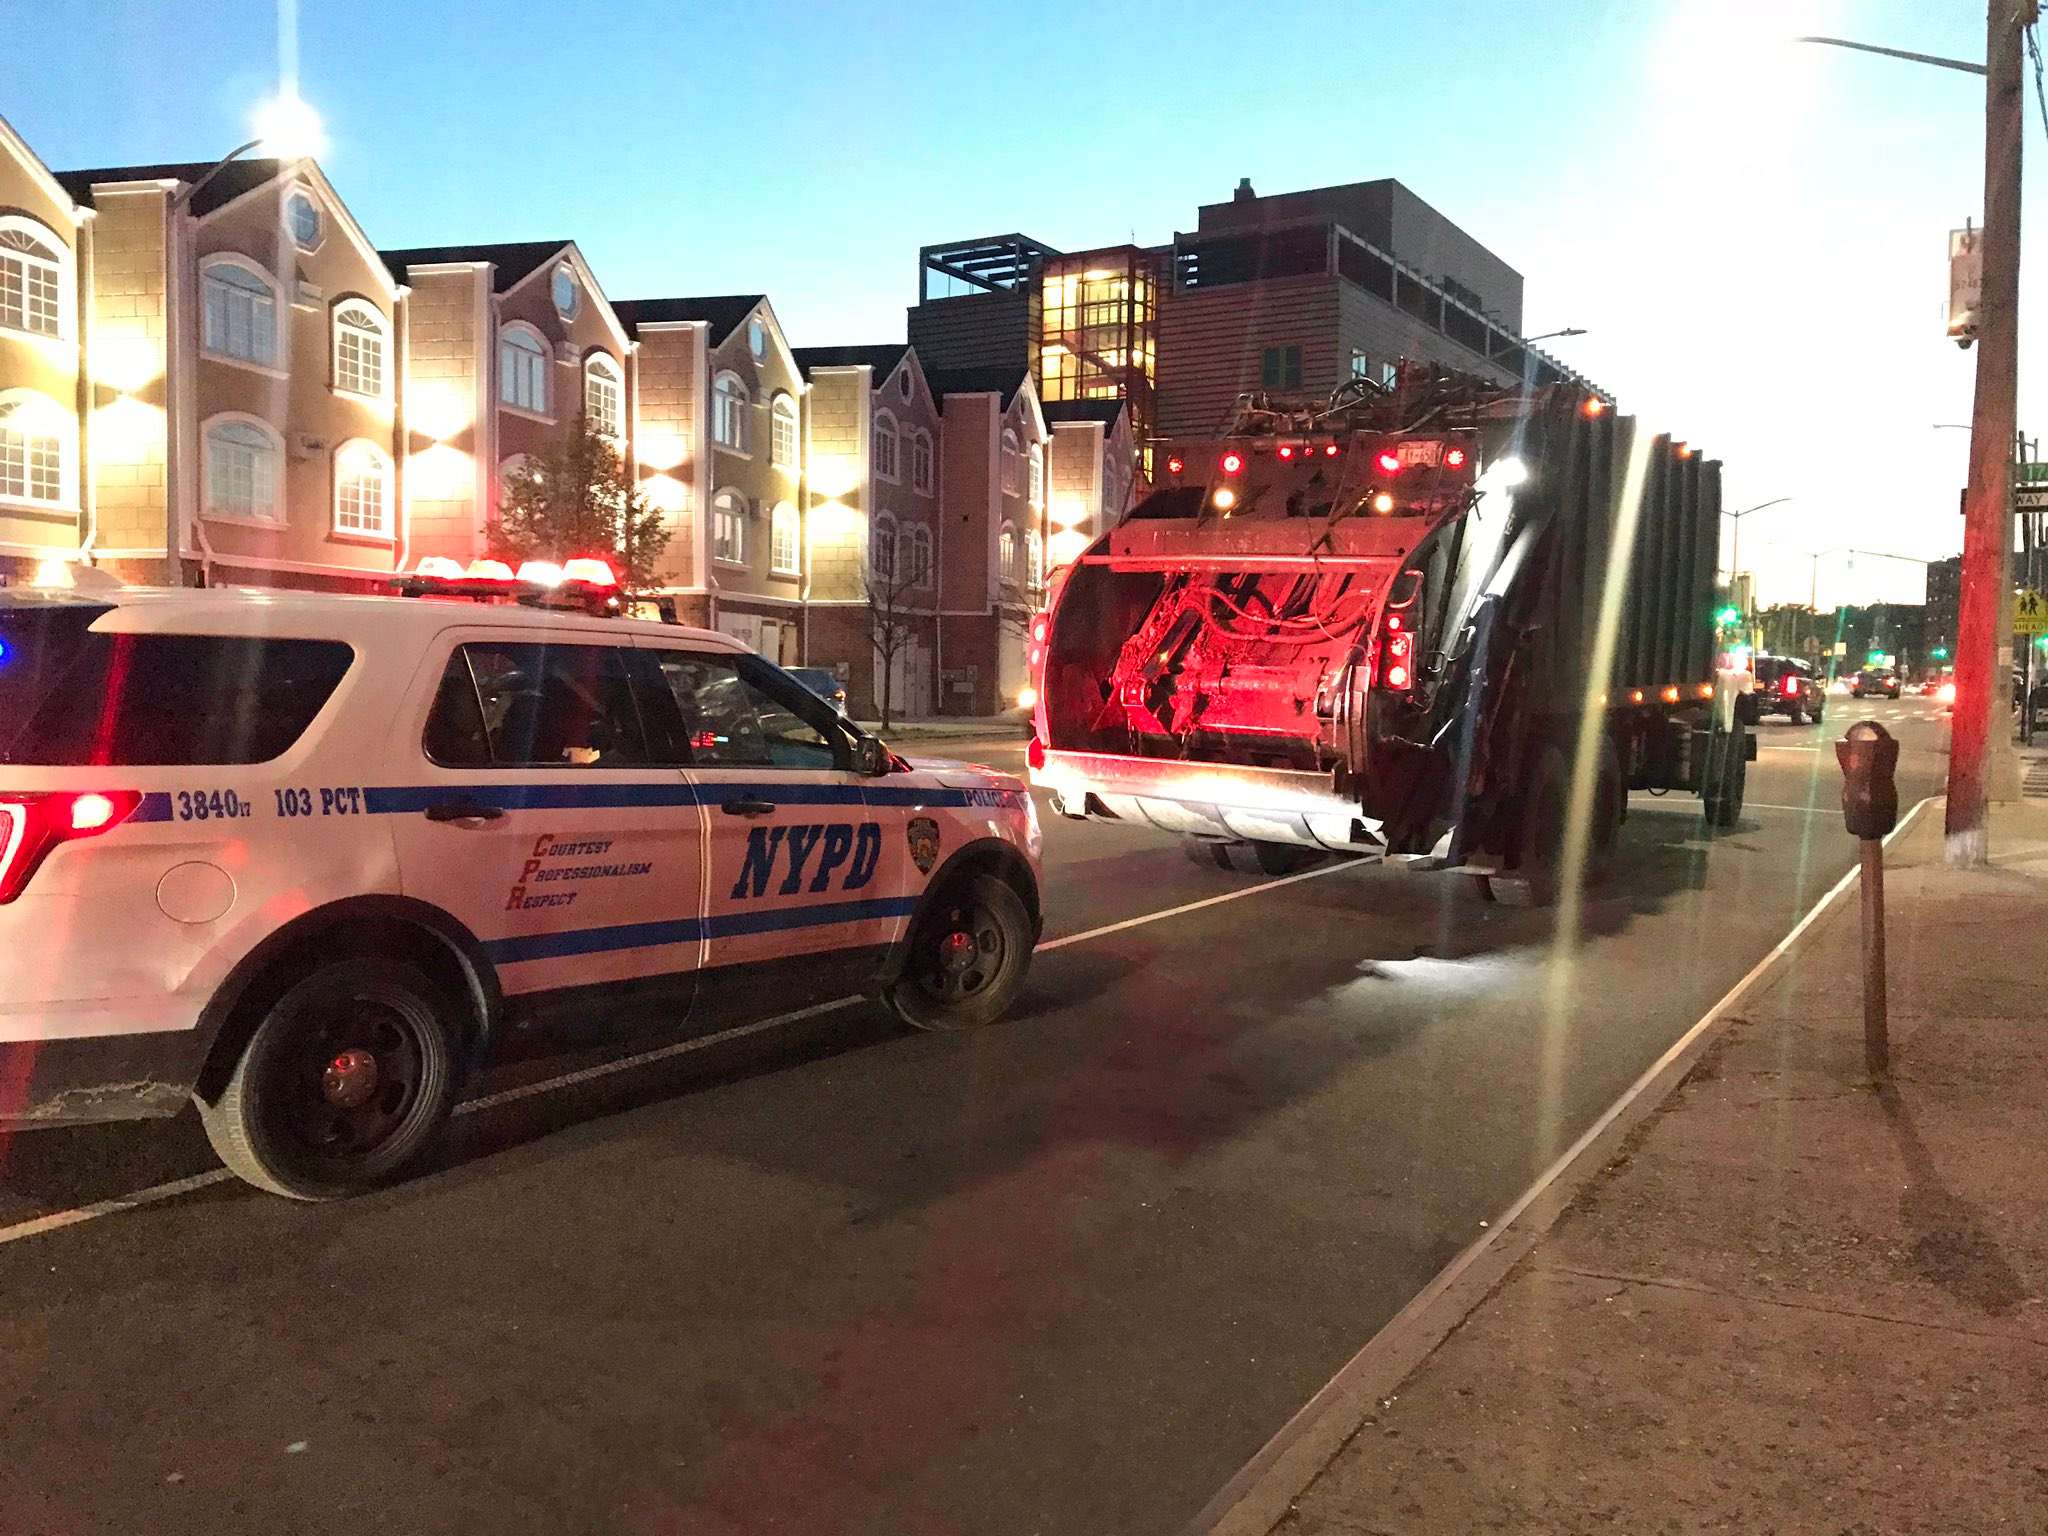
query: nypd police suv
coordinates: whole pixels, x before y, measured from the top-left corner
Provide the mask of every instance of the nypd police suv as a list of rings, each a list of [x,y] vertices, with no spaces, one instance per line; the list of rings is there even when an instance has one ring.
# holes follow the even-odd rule
[[[574,1021],[580,1043],[595,1030],[700,1029],[865,988],[912,1026],[943,1029],[993,1022],[1018,993],[1039,928],[1039,827],[1022,783],[990,769],[905,762],[776,668],[719,633],[563,610],[578,584],[550,573],[485,603],[274,592],[86,588],[0,593],[0,1126],[174,1114],[190,1097],[224,1163],[252,1184],[301,1199],[340,1196],[387,1180],[423,1150],[496,1040],[512,1028]]]

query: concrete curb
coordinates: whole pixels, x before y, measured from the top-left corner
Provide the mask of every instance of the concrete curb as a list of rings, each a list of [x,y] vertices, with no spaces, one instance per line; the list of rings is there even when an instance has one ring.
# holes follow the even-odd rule
[[[1730,1021],[1733,1008],[1859,880],[1859,870],[1852,867],[1775,946],[1622,1094],[1477,1240],[1462,1251],[1398,1312],[1184,1527],[1180,1536],[1268,1536],[1289,1514],[1297,1498],[1343,1449],[1374,1410],[1448,1338],[1538,1243],[1585,1186],[1608,1166],[1628,1136],[1660,1108]],[[1914,804],[1884,842],[1889,847],[1938,796]]]

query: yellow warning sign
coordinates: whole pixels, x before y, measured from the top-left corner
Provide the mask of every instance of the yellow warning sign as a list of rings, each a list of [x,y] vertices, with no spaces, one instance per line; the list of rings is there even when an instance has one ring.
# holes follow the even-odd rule
[[[2013,634],[2018,635],[2036,636],[2048,633],[2048,600],[2032,589],[2023,589],[2015,596],[2013,616]]]

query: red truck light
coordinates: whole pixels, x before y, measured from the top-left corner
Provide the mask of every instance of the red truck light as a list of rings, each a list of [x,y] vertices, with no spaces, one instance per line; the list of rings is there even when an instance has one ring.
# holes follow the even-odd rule
[[[1445,466],[1452,469],[1460,469],[1464,467],[1467,461],[1467,456],[1463,448],[1451,447],[1444,452],[1442,461]]]
[[[1166,467],[1170,474],[1178,475],[1183,472],[1185,466],[1183,460],[1176,456],[1167,458]]]
[[[141,806],[143,795],[130,789],[105,792],[30,794],[0,798],[0,905],[12,901],[19,895],[51,849],[62,842],[96,836],[132,816]]]
[[[1243,456],[1235,452],[1227,452],[1220,458],[1220,467],[1222,472],[1227,475],[1234,475],[1240,473],[1244,466]]]
[[[1377,466],[1383,472],[1390,475],[1399,473],[1402,467],[1402,461],[1399,455],[1392,450],[1383,450],[1376,457]]]
[[[1029,769],[1040,769],[1044,767],[1046,750],[1044,742],[1034,734],[1028,743],[1026,751],[1026,762]]]
[[[1286,460],[1291,460],[1294,456],[1295,450],[1292,445],[1282,445],[1277,451],[1280,458]]]
[[[1338,456],[1340,450],[1338,444],[1332,443],[1325,446],[1324,453],[1326,457],[1334,457]]]

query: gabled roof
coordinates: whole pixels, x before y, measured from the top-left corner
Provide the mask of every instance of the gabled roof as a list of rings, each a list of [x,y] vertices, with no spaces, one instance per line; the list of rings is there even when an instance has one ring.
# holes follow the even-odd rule
[[[81,169],[56,173],[56,179],[80,206],[93,206],[92,188],[96,185],[127,182],[168,181],[196,184],[216,170],[215,162],[180,162]],[[191,211],[199,218],[282,175],[285,165],[275,158],[231,160],[191,199]]]
[[[765,294],[738,295],[618,301],[612,306],[630,333],[637,336],[639,325],[649,323],[706,322],[711,346],[720,345],[766,298]]]
[[[927,381],[935,397],[942,398],[950,395],[988,393],[997,395],[1006,409],[1029,376],[1028,364],[1020,364],[999,366],[926,370]]]
[[[806,378],[810,377],[814,369],[822,367],[870,366],[877,386],[894,372],[909,349],[908,342],[902,343],[829,347],[806,347],[793,349],[794,358]]]
[[[33,180],[55,201],[70,205],[67,209],[74,223],[83,222],[85,205],[62,183],[4,118],[0,116],[0,148],[10,149]]]
[[[390,249],[378,253],[397,280],[403,282],[410,267],[458,263],[490,263],[495,266],[494,289],[501,294],[524,280],[568,247],[572,241],[563,240]]]
[[[1042,408],[1044,417],[1049,424],[1064,422],[1092,421],[1111,426],[1126,409],[1128,403],[1120,398],[1052,401],[1044,402]]]

